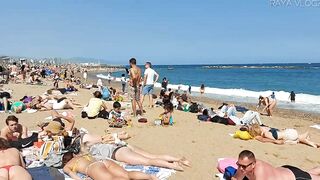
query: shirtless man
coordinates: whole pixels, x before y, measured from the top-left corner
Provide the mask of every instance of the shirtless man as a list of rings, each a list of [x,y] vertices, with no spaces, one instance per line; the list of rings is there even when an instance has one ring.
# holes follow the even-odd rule
[[[136,104],[138,104],[141,114],[141,115],[143,114],[143,110],[142,105],[140,99],[141,94],[140,91],[140,87],[139,87],[141,79],[141,70],[140,68],[136,66],[136,60],[135,58],[131,58],[129,61],[130,65],[129,76],[130,76],[129,83],[129,94],[132,104],[133,115],[136,116]]]
[[[9,148],[10,145],[9,145],[8,141],[3,138],[0,137],[0,152],[1,150],[0,157],[0,177],[1,179],[20,180],[31,180],[32,178],[25,168],[25,164],[23,160],[21,155],[17,149],[13,148]]]
[[[1,137],[2,137],[10,142],[11,141],[18,141],[19,139],[23,139],[28,137],[27,134],[27,129],[24,125],[23,127],[18,121],[18,118],[13,115],[9,115],[6,120],[6,124],[7,126],[2,129],[1,132]]]
[[[298,179],[309,180],[320,180],[320,167],[318,167],[308,171],[307,172],[295,167],[287,165],[286,166],[278,167],[277,168],[263,161],[256,160],[255,156],[250,150],[245,150],[240,153],[237,161],[238,169],[232,180],[241,180],[246,177],[250,180],[292,180]]]

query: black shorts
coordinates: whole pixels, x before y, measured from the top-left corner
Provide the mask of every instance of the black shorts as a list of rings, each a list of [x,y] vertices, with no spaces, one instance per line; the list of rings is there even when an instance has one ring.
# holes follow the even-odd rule
[[[290,170],[294,175],[296,179],[297,180],[312,180],[312,179],[309,173],[306,172],[296,167],[288,165],[286,165],[281,167],[286,168]]]

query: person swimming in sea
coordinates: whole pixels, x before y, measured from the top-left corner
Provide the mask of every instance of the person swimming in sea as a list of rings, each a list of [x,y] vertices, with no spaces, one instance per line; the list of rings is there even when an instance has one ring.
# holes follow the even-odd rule
[[[203,94],[204,94],[205,90],[205,85],[203,83],[200,88],[200,93]]]
[[[296,94],[295,95],[294,91],[291,91],[289,98],[291,101],[291,102],[295,102],[295,98]]]

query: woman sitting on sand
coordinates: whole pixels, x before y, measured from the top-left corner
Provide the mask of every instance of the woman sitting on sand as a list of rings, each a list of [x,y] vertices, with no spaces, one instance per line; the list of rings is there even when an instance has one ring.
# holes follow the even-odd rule
[[[257,140],[263,142],[268,142],[276,144],[280,144],[289,143],[294,144],[299,143],[308,145],[316,148],[320,147],[320,144],[310,141],[310,137],[306,131],[305,133],[299,135],[297,131],[294,129],[286,129],[280,130],[275,128],[271,128],[266,126],[260,126],[257,124],[253,124],[253,125],[248,127],[248,130],[249,134]]]
[[[110,160],[98,160],[89,154],[88,153],[88,149],[86,145],[82,145],[82,150],[79,155],[75,155],[75,156],[71,153],[66,153],[63,158],[63,164],[65,164],[64,169],[63,167],[64,172],[74,179],[81,179],[77,174],[78,172],[86,175],[86,176],[96,180],[113,179],[121,180],[138,179],[145,179],[143,180],[152,179],[157,179],[156,177],[140,172],[134,171],[130,172],[126,171],[120,166],[114,162]]]
[[[172,114],[173,112],[173,108],[174,108],[172,103],[171,102],[164,104],[164,108],[163,106],[164,112],[160,114],[160,116],[161,124],[165,126],[172,125],[173,125],[174,121],[173,120]]]
[[[109,115],[109,111],[108,113],[107,108],[106,102],[102,99],[102,95],[100,91],[96,91],[93,93],[94,97],[90,99],[88,104],[84,109],[82,113],[82,118],[86,118],[87,117],[90,119],[94,119],[98,117],[99,118],[108,119]]]
[[[272,112],[275,107],[277,103],[276,99],[271,98],[267,97],[259,96],[259,102],[257,106],[258,109],[261,105],[262,104],[266,106],[264,108],[261,113],[262,114],[263,114],[265,110],[267,112],[267,116],[271,116],[270,117],[272,116]]]
[[[17,149],[13,148],[10,148],[8,141],[3,138],[0,138],[0,152],[1,150],[0,157],[0,175],[1,179],[20,180],[30,180],[32,179],[31,175],[27,172],[25,168],[25,164],[20,153]]]

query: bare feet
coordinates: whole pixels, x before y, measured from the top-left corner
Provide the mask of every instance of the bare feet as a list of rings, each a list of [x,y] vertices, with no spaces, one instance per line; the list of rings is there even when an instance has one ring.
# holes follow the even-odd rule
[[[190,161],[189,161],[184,157],[182,157],[179,161],[179,163],[185,166],[190,167],[191,167],[191,165]]]
[[[184,171],[183,167],[181,166],[179,162],[173,162],[174,166],[173,169],[177,170],[178,171]]]

